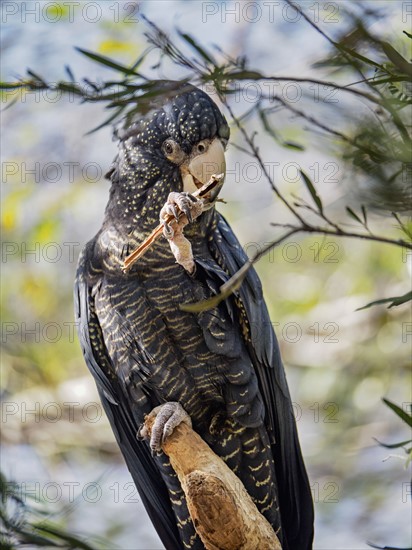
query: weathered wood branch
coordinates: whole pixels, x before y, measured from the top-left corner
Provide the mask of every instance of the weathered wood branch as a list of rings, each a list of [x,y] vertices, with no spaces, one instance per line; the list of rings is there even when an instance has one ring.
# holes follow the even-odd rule
[[[177,475],[186,497],[189,512],[196,530],[207,550],[281,550],[281,545],[272,527],[256,507],[241,481],[202,439],[202,438],[187,425],[182,422],[173,432],[163,444],[161,449],[169,456],[171,464]],[[148,433],[150,434],[155,415],[146,416],[145,425]]]

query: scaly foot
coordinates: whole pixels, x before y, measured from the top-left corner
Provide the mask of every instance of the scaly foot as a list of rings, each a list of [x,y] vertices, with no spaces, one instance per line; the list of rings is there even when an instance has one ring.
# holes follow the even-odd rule
[[[171,192],[166,203],[160,212],[160,221],[164,227],[163,231],[164,235],[169,241],[172,252],[175,257],[177,263],[181,265],[191,274],[194,272],[195,266],[190,242],[186,238],[183,233],[184,227],[198,217],[204,211],[204,205],[202,200],[198,200],[188,193],[184,193]],[[175,219],[173,226],[166,220],[172,215]]]
[[[150,447],[153,453],[161,450],[162,445],[166,438],[170,436],[173,431],[180,423],[185,422],[190,428],[192,425],[190,417],[178,402],[168,402],[163,405],[156,407],[149,413],[148,418],[155,417],[155,419],[151,429],[150,440]],[[144,439],[150,437],[145,423],[140,428],[137,436]]]

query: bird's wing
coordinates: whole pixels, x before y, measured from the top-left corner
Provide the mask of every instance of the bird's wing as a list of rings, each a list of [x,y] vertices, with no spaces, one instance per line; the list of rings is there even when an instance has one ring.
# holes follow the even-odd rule
[[[114,374],[114,369],[105,345],[96,310],[91,288],[87,281],[86,273],[87,265],[85,260],[86,252],[80,260],[76,280],[74,294],[76,320],[81,347],[88,367],[94,378],[99,392],[102,404],[113,430],[118,444],[124,456],[142,501],[157,532],[166,548],[180,548],[181,544],[176,525],[176,519],[171,507],[167,488],[146,443],[136,439],[139,425],[130,407],[130,403],[119,380]],[[138,362],[137,350],[133,358]]]
[[[276,472],[283,529],[291,549],[305,550],[312,547],[313,531],[313,506],[310,488],[301,452],[292,405],[278,344],[262,293],[262,289],[258,274],[251,268],[238,292],[238,296],[246,313],[249,329],[249,337],[245,340],[259,381],[259,385],[265,408],[265,421],[269,434],[274,440],[272,447]],[[221,215],[217,213],[219,221],[209,241],[209,250],[217,264],[231,277],[248,259],[233,232]],[[221,277],[222,270],[217,270]]]

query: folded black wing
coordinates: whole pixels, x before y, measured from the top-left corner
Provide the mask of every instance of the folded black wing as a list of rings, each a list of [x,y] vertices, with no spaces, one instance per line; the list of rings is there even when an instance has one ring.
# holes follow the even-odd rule
[[[278,486],[278,491],[283,530],[290,550],[307,550],[312,548],[313,532],[313,505],[311,492],[300,448],[292,405],[277,341],[262,293],[262,288],[258,275],[252,267],[247,274],[238,294],[246,312],[250,333],[247,345],[259,382],[260,389],[265,405],[265,422],[269,433],[274,441],[272,446]],[[247,262],[247,257],[234,234],[222,216],[218,214],[219,221],[209,241],[209,250],[216,262],[231,276]]]
[[[95,380],[102,404],[140,496],[151,520],[160,538],[167,549],[181,549],[181,544],[176,525],[176,519],[171,507],[168,492],[146,442],[137,440],[136,436],[138,427],[128,400],[115,374],[103,340],[91,290],[85,275],[87,267],[83,257],[80,261],[76,279],[74,292],[75,312],[81,348],[88,367]]]

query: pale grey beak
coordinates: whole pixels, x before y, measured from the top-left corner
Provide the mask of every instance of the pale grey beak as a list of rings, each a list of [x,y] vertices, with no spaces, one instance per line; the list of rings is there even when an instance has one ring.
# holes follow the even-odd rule
[[[224,146],[219,138],[215,138],[208,146],[206,152],[196,154],[189,159],[189,162],[181,166],[181,171],[183,182],[183,189],[185,192],[192,193],[209,181],[212,175],[226,174],[226,167],[224,151]],[[223,177],[220,184],[212,193],[209,201],[211,204],[215,201],[224,181]]]

